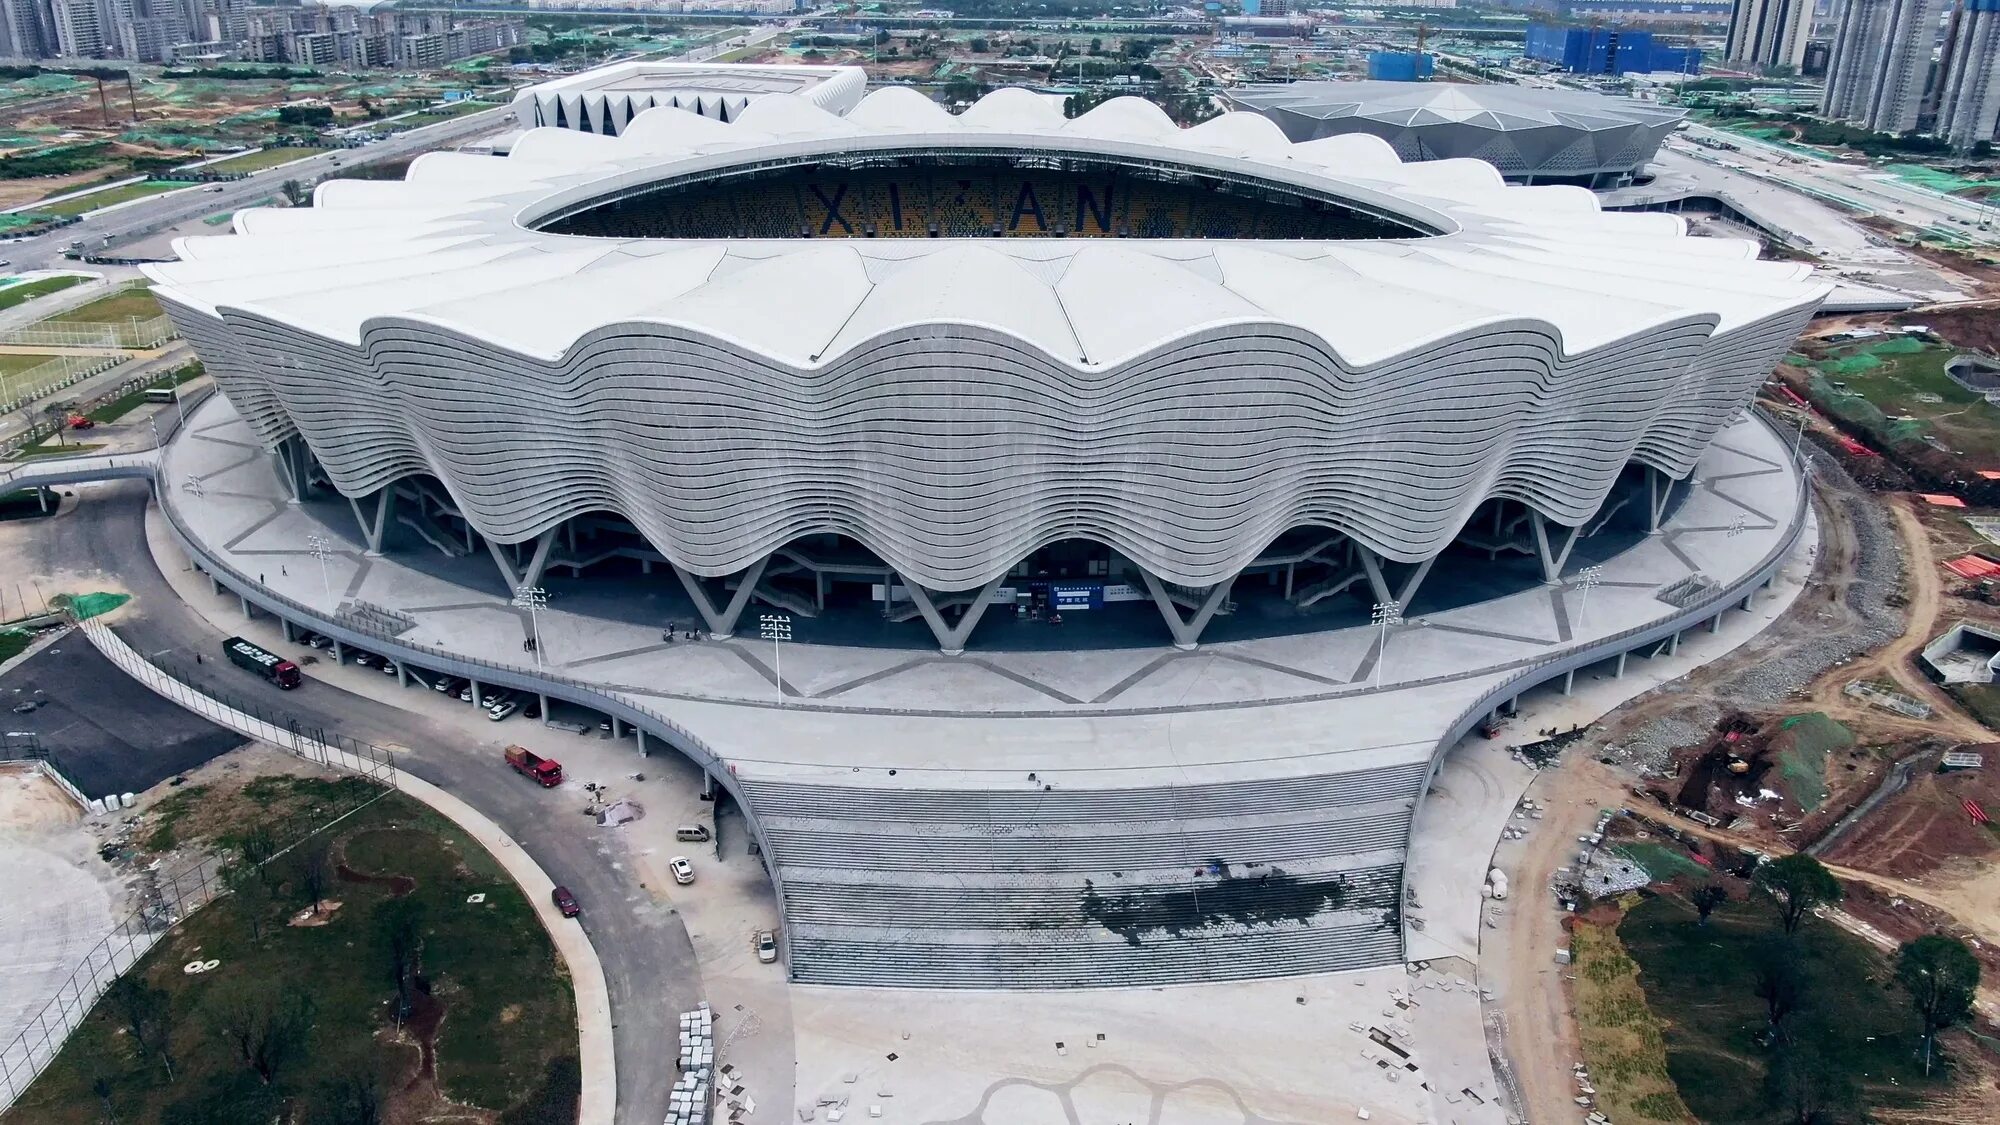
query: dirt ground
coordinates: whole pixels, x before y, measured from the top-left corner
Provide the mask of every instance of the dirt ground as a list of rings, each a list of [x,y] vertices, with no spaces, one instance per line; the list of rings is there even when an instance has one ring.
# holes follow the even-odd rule
[[[21,835],[55,832],[82,822],[82,812],[55,784],[41,775],[39,771],[22,764],[10,763],[0,766],[0,834]]]

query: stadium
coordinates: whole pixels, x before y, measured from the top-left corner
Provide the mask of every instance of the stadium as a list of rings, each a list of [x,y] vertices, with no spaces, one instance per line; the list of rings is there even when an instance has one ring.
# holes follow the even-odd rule
[[[426,155],[403,183],[329,182],[310,209],[248,211],[233,237],[184,240],[181,263],[149,267],[163,300],[266,446],[281,450],[297,488],[321,477],[350,501],[400,506],[429,540],[487,545],[512,585],[537,583],[550,566],[618,575],[671,567],[715,634],[734,629],[711,580],[869,632],[865,618],[903,615],[903,642],[921,617],[945,650],[963,648],[984,609],[1008,589],[1016,606],[1155,602],[1174,641],[1191,645],[1233,587],[1289,588],[1242,629],[1317,628],[1316,605],[1411,599],[1443,556],[1558,565],[1565,546],[1607,503],[1658,476],[1680,479],[1783,353],[1819,299],[1803,265],[1758,261],[1750,244],[1688,237],[1672,216],[1604,213],[1580,190],[1512,188],[1477,161],[1404,164],[1372,137],[1291,144],[1265,119],[1238,113],[1183,131],[1142,100],[1119,100],[1073,121],[1025,91],[1002,91],[956,118],[912,93],[881,90],[843,119],[788,97],[755,101],[729,126],[671,110],[643,114],[617,139],[538,129],[507,158]]]
[[[162,455],[161,510],[190,560],[244,607],[388,658],[397,674],[451,674],[589,708],[689,757],[744,813],[784,911],[788,971],[802,983],[1062,989],[1320,973],[1477,950],[1478,898],[1462,911],[1411,854],[1443,750],[1534,687],[1677,652],[1683,632],[1749,607],[1805,537],[1810,508],[1787,441],[1743,410],[1826,292],[1802,264],[1758,261],[1752,244],[1690,237],[1673,215],[1607,213],[1580,187],[1513,185],[1476,160],[1405,163],[1373,136],[1292,142],[1268,119],[1238,112],[1183,130],[1145,101],[1117,99],[1071,121],[1039,96],[1006,89],[954,116],[909,90],[882,89],[841,116],[784,93],[751,100],[728,123],[665,107],[636,115],[614,136],[546,127],[523,134],[507,157],[427,154],[402,182],[329,181],[308,208],[239,212],[233,236],[182,239],[179,261],[145,268],[221,388]],[[741,626],[787,617],[785,652]],[[697,620],[715,642],[672,641]]]
[[[1508,181],[1529,184],[1571,184],[1602,191],[1625,186],[1643,174],[1664,139],[1683,125],[1685,109],[1572,89],[1495,84],[1335,81],[1246,86],[1223,95],[1231,105],[1270,116],[1294,142],[1357,134],[1381,137],[1405,160],[1476,159],[1492,164]]]

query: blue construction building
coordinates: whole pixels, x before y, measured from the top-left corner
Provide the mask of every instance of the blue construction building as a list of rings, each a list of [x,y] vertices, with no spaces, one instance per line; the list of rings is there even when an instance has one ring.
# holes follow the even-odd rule
[[[1371,80],[1412,82],[1430,80],[1435,72],[1433,58],[1428,52],[1398,51],[1374,51],[1368,57],[1367,77]]]
[[[1702,52],[1696,47],[1667,47],[1654,44],[1651,31],[1631,28],[1591,28],[1536,25],[1528,27],[1524,57],[1556,65],[1573,73],[1616,75],[1664,71],[1688,74],[1700,73]]]

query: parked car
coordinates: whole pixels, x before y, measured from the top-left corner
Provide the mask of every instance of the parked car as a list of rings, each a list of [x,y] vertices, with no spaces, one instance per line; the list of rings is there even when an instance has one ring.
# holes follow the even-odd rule
[[[555,886],[552,892],[552,901],[563,917],[576,917],[580,912],[580,905],[572,893],[565,886]]]
[[[756,952],[759,962],[768,964],[777,961],[777,944],[774,932],[770,930],[759,930],[756,935]]]
[[[307,646],[316,649],[327,649],[331,647],[332,643],[330,639],[317,633],[306,633],[302,639]]]
[[[536,699],[530,699],[525,702],[522,709],[523,716],[530,719],[537,719],[542,717],[540,702]]]
[[[72,414],[67,419],[67,426],[74,430],[86,430],[94,428],[97,423],[92,419],[82,414]]]
[[[689,885],[695,882],[695,873],[689,860],[684,857],[676,856],[669,860],[669,869],[676,883],[682,885]]]
[[[509,700],[489,708],[488,713],[490,721],[502,721],[511,717],[521,709],[521,703],[517,700]]]
[[[462,677],[440,678],[433,688],[438,692],[461,698],[466,698],[461,693],[468,692],[470,685],[470,681]]]
[[[369,652],[356,650],[352,657],[354,664],[360,667],[375,667],[380,663],[381,658]]]

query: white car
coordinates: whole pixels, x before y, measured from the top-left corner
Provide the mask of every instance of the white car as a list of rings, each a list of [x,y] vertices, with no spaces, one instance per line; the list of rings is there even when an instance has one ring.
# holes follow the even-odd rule
[[[501,721],[509,718],[521,709],[521,703],[517,700],[509,700],[489,709],[488,713],[490,721]]]
[[[672,875],[677,884],[684,885],[689,885],[695,882],[695,873],[688,858],[676,856],[669,860],[669,868]]]
[[[767,930],[759,930],[756,936],[756,952],[759,962],[768,964],[777,961],[777,945],[774,932]]]

